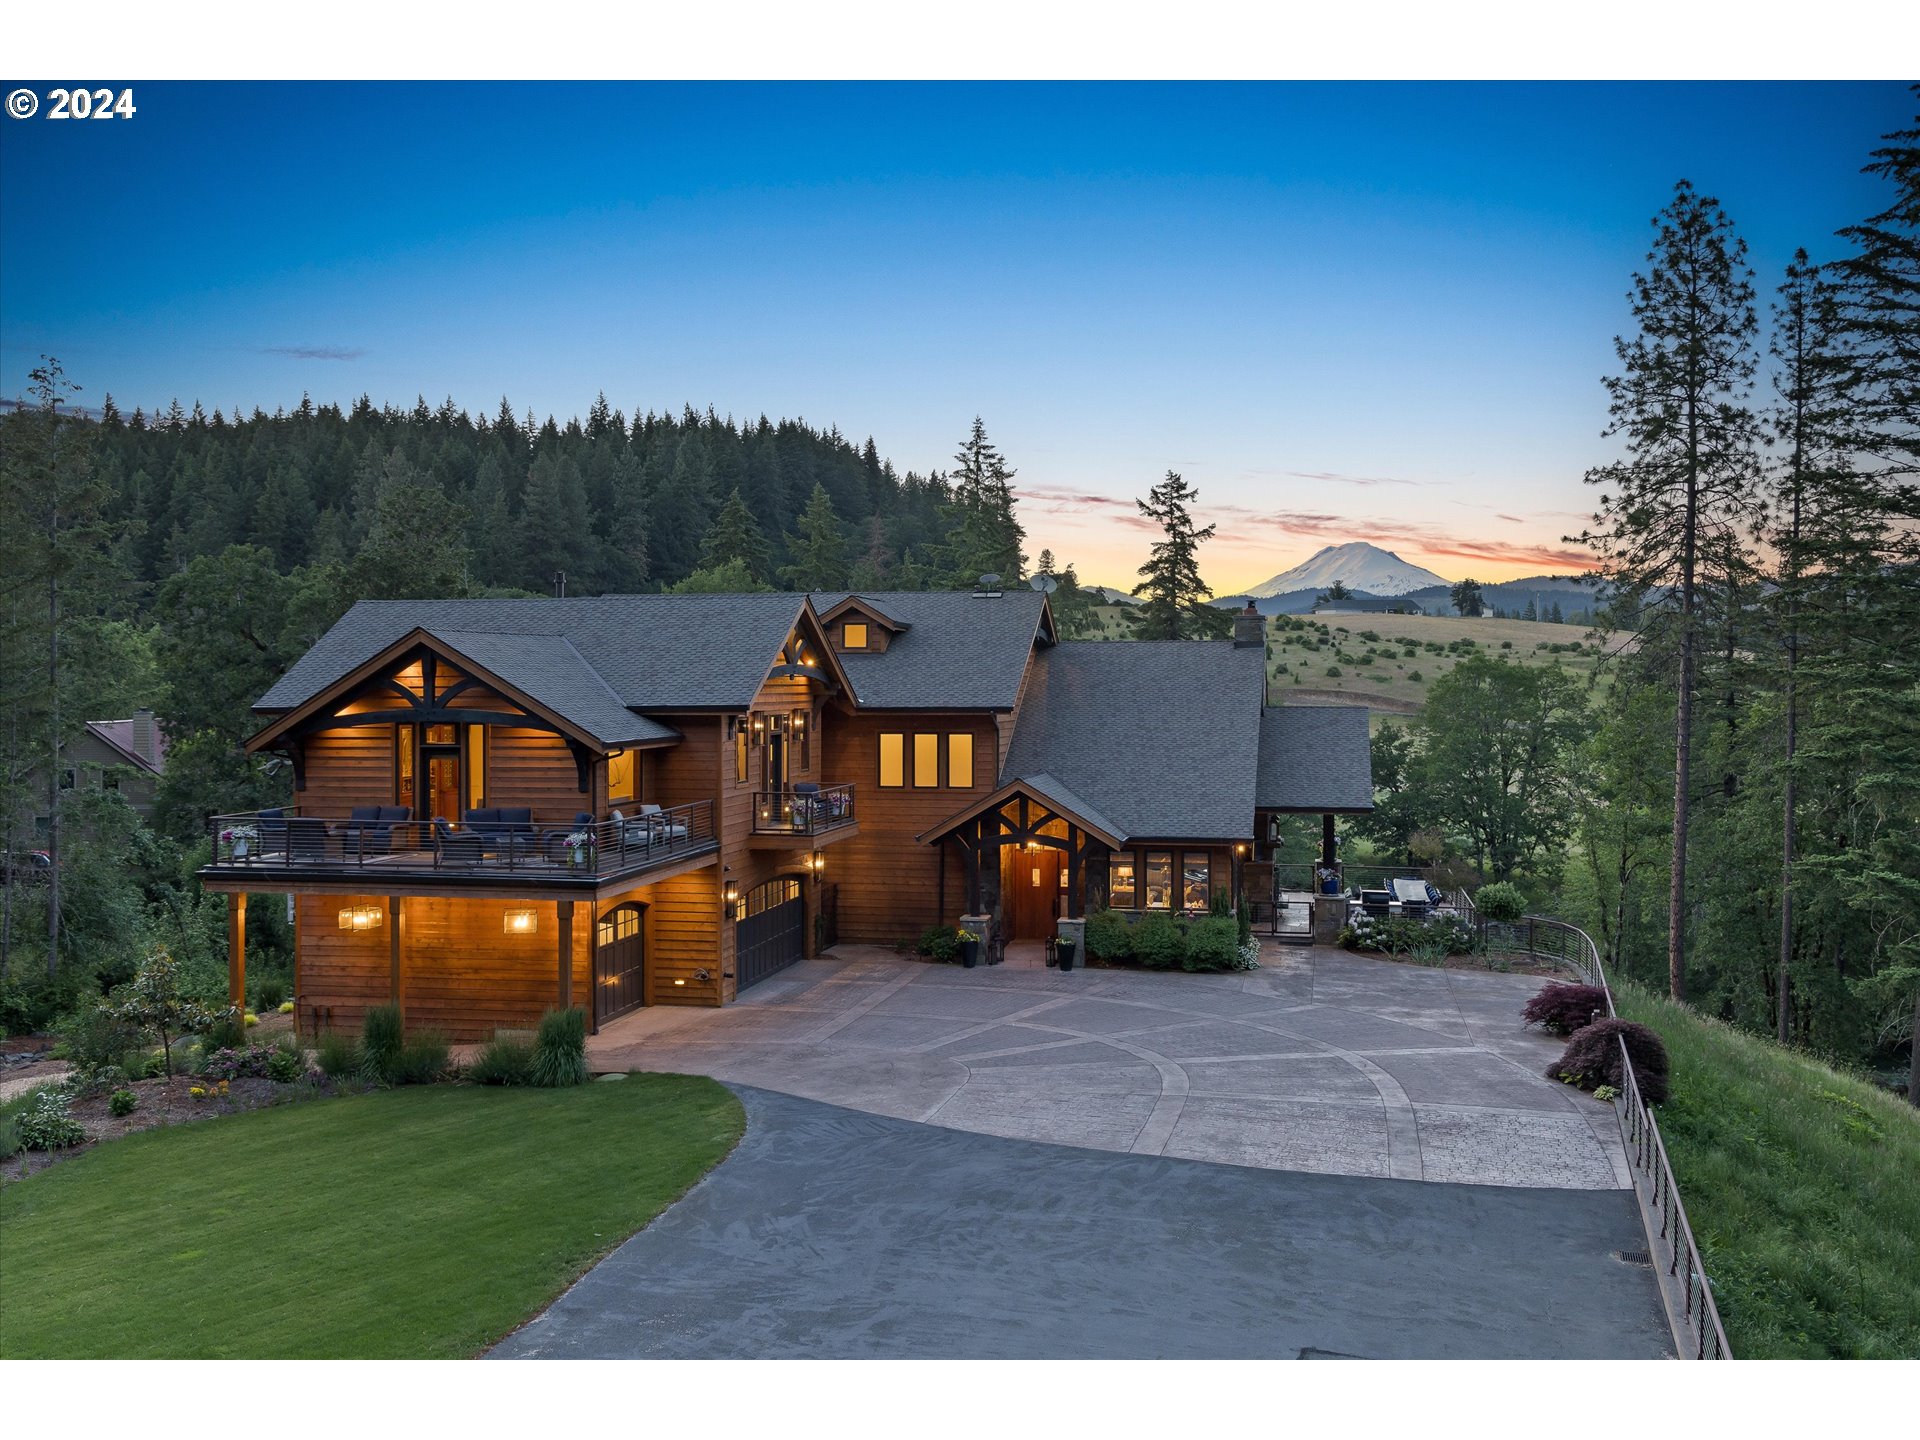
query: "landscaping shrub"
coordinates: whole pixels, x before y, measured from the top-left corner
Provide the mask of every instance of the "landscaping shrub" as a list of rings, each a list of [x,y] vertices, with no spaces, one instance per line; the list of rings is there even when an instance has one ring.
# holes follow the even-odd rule
[[[287,1000],[288,988],[285,978],[277,975],[265,975],[256,980],[253,987],[252,1007],[255,1012],[276,1011]]]
[[[1179,968],[1184,963],[1187,947],[1187,937],[1180,924],[1169,912],[1155,911],[1148,914],[1133,930],[1134,955],[1148,968],[1165,969]]]
[[[922,934],[916,947],[918,953],[943,962],[952,961],[957,956],[959,947],[958,932],[953,926],[935,925],[927,928]]]
[[[125,1053],[137,1043],[139,1036],[137,1029],[118,1018],[112,1012],[96,1003],[89,1003],[59,1021],[56,1027],[57,1044],[54,1053],[71,1061],[76,1070],[84,1073],[118,1065]]]
[[[133,1113],[138,1105],[138,1096],[130,1089],[123,1088],[113,1091],[109,1098],[108,1107],[111,1114],[116,1117],[124,1117]]]
[[[361,1047],[357,1037],[325,1029],[318,1036],[316,1042],[316,1060],[323,1073],[333,1079],[352,1078],[360,1073],[362,1065]]]
[[[1526,899],[1516,886],[1504,881],[1485,885],[1474,896],[1475,905],[1479,912],[1489,920],[1505,923],[1512,923],[1522,918],[1526,910]]]
[[[229,1009],[216,1015],[202,1029],[200,1039],[202,1054],[209,1054],[222,1049],[241,1049],[246,1045],[245,1024],[240,1011]]]
[[[83,1143],[86,1138],[84,1128],[70,1116],[70,1097],[60,1089],[48,1088],[36,1092],[32,1101],[17,1119],[18,1142],[23,1148],[43,1151],[69,1147]]]
[[[1669,1063],[1665,1048],[1656,1032],[1637,1022],[1605,1017],[1573,1033],[1560,1059],[1546,1070],[1547,1076],[1588,1090],[1604,1085],[1621,1092],[1626,1084],[1618,1041],[1624,1042],[1642,1097],[1649,1104],[1663,1103],[1669,1096]]]
[[[542,1018],[536,1038],[529,1078],[537,1086],[556,1087],[580,1084],[588,1078],[585,1050],[586,1023],[584,1010],[577,1007],[565,1010],[548,1011]]]
[[[1230,915],[1208,916],[1195,922],[1188,928],[1183,965],[1188,972],[1234,970],[1242,968],[1238,925]]]
[[[368,1079],[381,1083],[394,1083],[392,1078],[400,1065],[405,1043],[404,1021],[399,1006],[390,1004],[369,1009],[364,1017],[360,1044],[362,1069]]]
[[[271,1047],[266,1060],[266,1077],[278,1083],[295,1083],[305,1077],[307,1067],[305,1056],[298,1043],[289,1037]]]
[[[1235,914],[1238,944],[1243,951],[1253,940],[1252,912],[1250,902],[1243,896],[1236,907]]]
[[[534,1052],[533,1044],[525,1040],[496,1033],[465,1071],[466,1078],[478,1084],[516,1086],[530,1084]]]
[[[1110,909],[1100,909],[1087,916],[1085,935],[1088,952],[1093,957],[1109,963],[1123,962],[1134,956],[1134,928],[1123,915]]]
[[[1605,992],[1594,986],[1551,982],[1526,1003],[1522,1013],[1524,1024],[1538,1024],[1551,1033],[1570,1035],[1592,1023],[1596,1015],[1604,1014],[1607,1007]]]
[[[386,1082],[392,1085],[431,1084],[447,1076],[452,1070],[449,1041],[443,1031],[425,1029],[417,1032],[406,1040]]]

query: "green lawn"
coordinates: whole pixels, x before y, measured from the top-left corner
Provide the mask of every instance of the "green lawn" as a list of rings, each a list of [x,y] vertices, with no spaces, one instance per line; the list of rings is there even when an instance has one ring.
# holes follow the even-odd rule
[[[1736,1357],[1920,1357],[1920,1116],[1897,1098],[1759,1038],[1740,1033],[1639,990],[1620,985],[1615,994],[1622,1014],[1658,1029],[1673,1059],[1673,1097],[1657,1114]]]
[[[697,1077],[642,1075],[565,1090],[431,1086],[308,1103],[133,1135],[0,1190],[0,1357],[457,1357],[478,1353],[539,1310],[591,1264],[669,1205],[732,1149],[745,1124],[740,1104],[719,1084]]]

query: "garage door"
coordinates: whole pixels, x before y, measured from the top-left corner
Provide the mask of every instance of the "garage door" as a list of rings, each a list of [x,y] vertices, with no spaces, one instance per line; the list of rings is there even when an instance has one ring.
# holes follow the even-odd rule
[[[630,903],[618,906],[599,919],[596,938],[595,963],[597,970],[593,991],[596,1024],[602,1024],[641,1005],[644,1000],[644,939],[642,925],[643,906]]]
[[[797,878],[782,877],[753,888],[745,898],[736,932],[736,973],[738,990],[743,990],[803,958],[804,903],[801,898],[801,884]]]

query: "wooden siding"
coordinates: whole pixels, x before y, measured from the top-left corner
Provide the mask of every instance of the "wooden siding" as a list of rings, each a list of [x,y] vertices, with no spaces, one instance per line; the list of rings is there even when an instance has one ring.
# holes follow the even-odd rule
[[[607,901],[604,909],[620,903],[638,902],[647,905],[643,928],[647,1004],[713,1006],[722,1003],[724,972],[720,960],[722,913],[717,867],[709,866]],[[706,969],[710,978],[702,982],[694,972]]]
[[[580,791],[574,758],[565,742],[549,731],[488,726],[488,771],[486,779],[487,806],[531,806],[536,826],[569,826],[578,812],[592,807],[593,793]]]
[[[306,785],[294,798],[305,814],[326,818],[347,818],[354,806],[394,803],[394,728],[383,725],[370,725],[315,733],[306,743],[304,760]]]
[[[950,870],[946,914],[940,914],[940,848],[917,842],[914,837],[994,791],[997,778],[997,734],[993,717],[984,713],[871,714],[833,715],[827,733],[827,780],[855,783],[861,833],[827,849],[828,879],[837,886],[838,933],[843,941],[886,943],[915,938],[927,925],[958,918],[965,896]],[[878,736],[894,732],[937,733],[943,737],[950,733],[967,733],[975,737],[974,785],[969,789],[878,788]]]

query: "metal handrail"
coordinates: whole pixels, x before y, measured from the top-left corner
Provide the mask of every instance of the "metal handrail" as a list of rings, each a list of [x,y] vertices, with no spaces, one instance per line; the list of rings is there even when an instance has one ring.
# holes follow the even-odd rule
[[[1661,1294],[1674,1335],[1687,1359],[1733,1359],[1696,1239],[1691,1229],[1657,1120],[1644,1099],[1626,1043],[1617,1037],[1625,1083],[1616,1112],[1651,1252],[1663,1260]],[[1560,963],[1604,994],[1607,1017],[1618,1016],[1599,948],[1583,929],[1551,917],[1530,915],[1510,924],[1482,920],[1483,938],[1509,953],[1526,953]]]
[[[760,834],[787,834],[812,835],[850,824],[856,820],[855,787],[851,784],[838,784],[803,791],[792,787],[753,791],[753,832]]]

